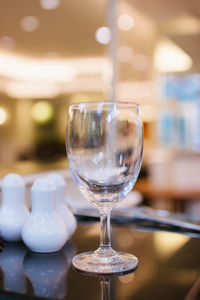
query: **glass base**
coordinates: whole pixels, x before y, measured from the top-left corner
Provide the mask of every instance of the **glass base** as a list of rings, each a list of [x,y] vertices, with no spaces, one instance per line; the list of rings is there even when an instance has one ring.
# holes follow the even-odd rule
[[[128,273],[133,271],[137,269],[138,264],[138,260],[136,256],[123,252],[115,252],[115,256],[108,262],[103,262],[99,261],[94,258],[94,252],[85,252],[87,253],[82,253],[75,256],[72,261],[74,268],[87,273],[89,273],[99,275],[112,275],[117,273],[118,275]]]

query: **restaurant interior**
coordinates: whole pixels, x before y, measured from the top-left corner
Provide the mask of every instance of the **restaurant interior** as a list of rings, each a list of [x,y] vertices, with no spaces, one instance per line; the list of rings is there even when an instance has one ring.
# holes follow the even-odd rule
[[[147,2],[137,1],[69,1],[53,0],[27,1],[23,0],[15,1],[0,1],[0,146],[0,171],[1,177],[10,172],[28,174],[53,169],[61,169],[67,166],[65,146],[65,134],[67,110],[69,105],[74,102],[107,100],[116,101],[132,101],[141,105],[144,128],[144,151],[142,169],[135,190],[139,191],[144,202],[157,208],[175,211],[187,211],[195,219],[199,219],[200,205],[199,171],[200,157],[200,124],[199,120],[200,110],[200,72],[199,57],[200,37],[199,2],[183,0],[170,1],[151,0]]]
[[[175,216],[196,224],[200,223],[200,34],[200,0],[150,0],[146,1],[134,0],[87,0],[83,1],[73,0],[0,0],[0,186],[8,172],[21,175],[27,185],[27,203],[31,206],[30,188],[37,177],[55,171],[60,173],[67,181],[67,197],[68,205],[77,206],[71,199],[81,202],[85,201],[75,186],[70,175],[65,143],[68,106],[74,103],[95,101],[132,102],[140,105],[144,131],[144,147],[142,164],[140,173],[132,193],[132,205],[152,208],[162,217]],[[99,225],[95,223],[76,232],[70,245],[67,245],[61,253],[46,254],[42,257],[27,251],[22,245],[7,244],[4,251],[0,252],[0,275],[4,274],[4,281],[0,282],[0,297],[11,291],[11,297],[1,299],[27,299],[24,294],[35,295],[37,299],[69,299],[66,295],[71,294],[70,299],[97,299],[101,289],[101,299],[106,300],[159,299],[194,300],[199,291],[199,269],[197,261],[199,245],[197,239],[171,232],[155,232],[148,229],[133,232],[131,228],[114,227],[112,231],[115,247],[131,252],[133,248],[141,263],[138,272],[110,280],[101,278],[100,283],[98,279],[87,278],[71,271],[71,259],[77,251],[98,247]],[[51,279],[45,281],[44,275]]]

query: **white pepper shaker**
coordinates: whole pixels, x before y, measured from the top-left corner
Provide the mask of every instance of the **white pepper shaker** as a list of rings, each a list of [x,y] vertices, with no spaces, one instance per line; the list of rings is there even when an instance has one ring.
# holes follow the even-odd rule
[[[23,226],[29,215],[29,212],[26,206],[25,199],[25,184],[21,176],[17,175],[19,174],[10,173],[3,178],[2,183],[2,201],[0,209],[0,234],[2,238],[7,241],[18,241],[21,239],[21,235]]]
[[[31,189],[32,199],[32,210],[30,216],[24,226],[22,233],[22,238],[27,247],[32,251],[35,252],[47,253],[59,251],[63,247],[66,242],[68,238],[68,234],[64,223],[61,218],[57,212],[56,207],[56,186],[50,179],[43,177],[36,179]]]
[[[62,218],[66,226],[69,236],[70,238],[75,231],[77,226],[77,223],[75,218],[73,214],[66,204],[65,201],[66,183],[64,179],[60,174],[56,173],[50,173],[47,177],[51,180],[53,181],[57,188],[56,204],[56,208],[59,214]]]

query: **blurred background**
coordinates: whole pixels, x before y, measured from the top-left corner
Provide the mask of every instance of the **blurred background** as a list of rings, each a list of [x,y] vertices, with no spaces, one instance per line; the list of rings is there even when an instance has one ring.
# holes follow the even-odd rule
[[[0,0],[0,177],[11,171],[26,174],[56,168],[66,168],[67,164],[65,149],[65,132],[67,108],[72,102],[110,100],[132,101],[141,104],[145,142],[143,165],[136,189],[143,194],[145,202],[159,208],[189,212],[198,220],[200,213],[200,57],[200,2],[196,0],[150,0],[146,1],[134,0],[98,0],[94,1],[62,0]]]

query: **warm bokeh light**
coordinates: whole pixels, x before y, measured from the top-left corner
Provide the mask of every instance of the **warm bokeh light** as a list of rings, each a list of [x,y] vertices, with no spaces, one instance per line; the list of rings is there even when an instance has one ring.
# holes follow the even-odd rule
[[[120,61],[118,62],[126,63],[130,62],[133,58],[133,51],[131,47],[127,46],[124,46],[120,47],[117,51],[117,59]]]
[[[34,121],[38,123],[42,124],[46,123],[52,119],[54,113],[52,105],[45,101],[41,101],[36,103],[32,106],[31,113],[31,115]]]
[[[0,108],[0,125],[2,125],[6,122],[7,116],[6,111],[2,108]]]
[[[8,36],[4,36],[0,38],[0,48],[2,48],[6,50],[11,50],[15,47],[15,43],[16,44],[14,39],[12,37]]]
[[[32,32],[38,29],[40,24],[39,20],[34,16],[26,16],[22,18],[20,22],[21,27],[24,31],[28,32]]]
[[[61,1],[59,0],[40,0],[40,3],[41,7],[47,10],[51,10],[55,9],[59,6]]]
[[[192,66],[192,60],[190,56],[186,53],[179,47],[169,39],[163,39],[159,41],[155,50],[154,61],[155,68],[160,72],[181,72],[189,70]]]
[[[178,251],[189,241],[190,237],[175,233],[163,232],[156,232],[154,236],[154,240],[155,246],[159,254],[164,257],[173,255]]]
[[[111,38],[111,32],[109,28],[105,26],[103,27],[98,28],[95,34],[96,41],[100,43],[101,44],[108,44],[110,42]]]
[[[122,14],[124,15],[119,16],[117,23],[119,28],[122,30],[127,31],[132,29],[134,25],[134,21],[133,17],[127,14]]]

